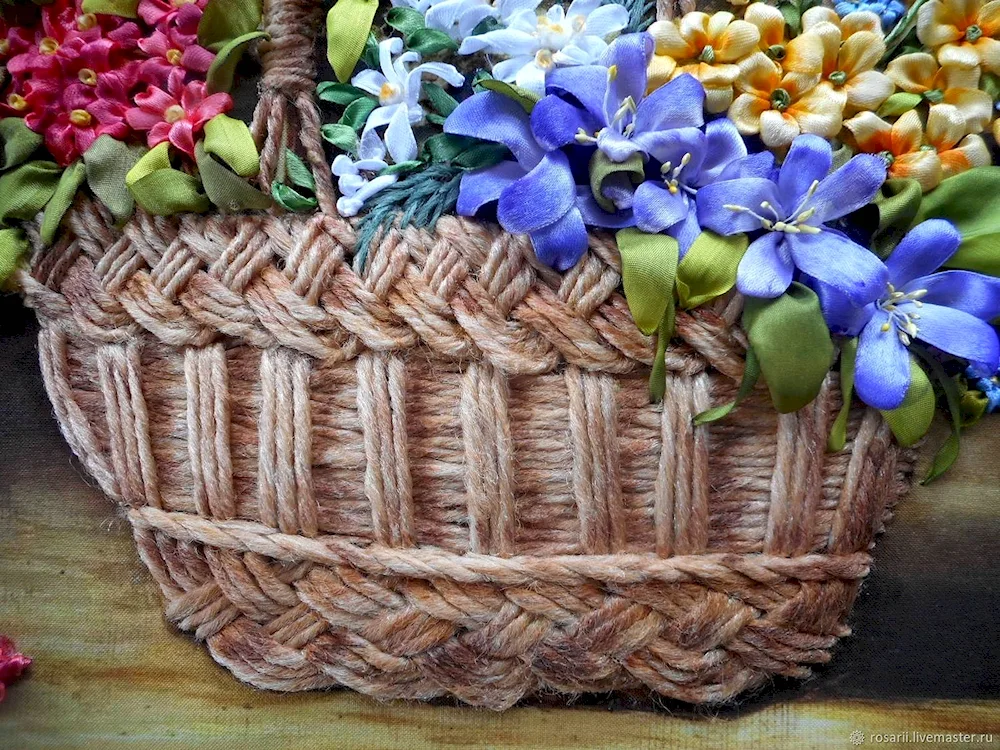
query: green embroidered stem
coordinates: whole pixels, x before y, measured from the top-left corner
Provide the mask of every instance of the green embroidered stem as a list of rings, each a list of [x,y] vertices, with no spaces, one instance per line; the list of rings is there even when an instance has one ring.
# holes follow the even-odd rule
[[[842,344],[840,366],[840,384],[843,402],[842,407],[831,429],[828,441],[828,452],[839,452],[845,447],[847,426],[853,397],[855,372],[855,366],[858,343],[858,338],[852,338],[847,340]]]
[[[891,59],[896,48],[900,45],[916,24],[919,10],[927,0],[916,0],[906,13],[899,21],[884,41],[886,50],[881,62],[884,65]]]

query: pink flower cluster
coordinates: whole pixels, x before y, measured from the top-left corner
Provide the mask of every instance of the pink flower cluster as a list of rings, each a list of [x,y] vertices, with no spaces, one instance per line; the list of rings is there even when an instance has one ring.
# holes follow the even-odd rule
[[[204,80],[215,54],[197,44],[197,27],[208,0],[140,0],[138,21],[82,12],[82,0],[57,0],[39,10],[19,8],[0,21],[0,65],[6,65],[11,80],[0,94],[0,117],[21,116],[30,129],[44,135],[46,147],[58,163],[66,166],[81,156],[104,133],[123,141],[143,132],[149,148],[165,141],[193,156],[195,136],[209,119],[232,108],[232,98],[226,93],[208,94]]]
[[[7,687],[20,677],[24,670],[30,666],[32,660],[17,651],[13,642],[7,637],[0,635],[0,702],[4,699]]]

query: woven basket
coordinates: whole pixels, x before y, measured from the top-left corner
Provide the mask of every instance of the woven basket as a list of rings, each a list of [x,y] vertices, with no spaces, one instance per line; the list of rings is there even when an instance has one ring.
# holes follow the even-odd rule
[[[619,259],[612,240],[596,234],[586,259],[564,276],[537,265],[526,240],[477,223],[447,217],[433,234],[413,229],[387,233],[360,277],[348,262],[356,230],[337,215],[313,97],[313,36],[322,8],[307,1],[273,0],[267,16],[271,37],[254,128],[261,141],[264,182],[273,175],[285,142],[299,144],[315,169],[322,212],[310,217],[281,215],[136,218],[120,231],[98,205],[80,200],[69,217],[70,236],[37,256],[22,282],[42,324],[39,342],[44,379],[65,438],[107,494],[126,507],[141,557],[164,593],[168,619],[207,644],[214,658],[255,687],[291,691],[342,685],[383,699],[449,696],[499,710],[538,690],[572,693],[643,687],[688,702],[721,702],[776,675],[805,676],[848,631],[844,621],[869,564],[872,541],[909,479],[912,457],[896,448],[876,412],[852,412],[847,450],[829,455],[824,446],[840,397],[833,374],[816,402],[797,414],[778,416],[762,391],[722,422],[693,429],[692,416],[734,395],[744,364],[738,297],[677,318],[677,344],[667,352],[667,400],[653,407],[646,396],[652,343],[637,332],[620,291]]]

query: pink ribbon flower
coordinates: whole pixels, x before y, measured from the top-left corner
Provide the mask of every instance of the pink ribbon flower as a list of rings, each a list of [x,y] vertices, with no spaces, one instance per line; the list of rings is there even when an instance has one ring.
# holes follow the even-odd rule
[[[28,668],[32,662],[31,659],[17,652],[13,642],[4,636],[0,636],[0,702],[4,699],[7,687],[20,677],[24,670]]]
[[[149,86],[146,92],[134,96],[136,107],[127,111],[126,120],[131,127],[139,131],[148,131],[147,143],[150,148],[167,141],[190,156],[194,156],[195,136],[203,127],[206,122],[232,108],[233,102],[229,94],[221,93],[207,95],[206,84],[201,81],[184,82],[184,70],[175,68],[169,75],[167,92],[155,86]]]
[[[195,77],[204,79],[215,57],[213,53],[197,44],[195,36],[182,33],[177,27],[171,27],[166,32],[157,30],[147,39],[140,40],[137,45],[149,57],[142,62],[139,75],[143,81],[161,87],[167,84],[171,72],[176,69],[181,69],[187,73],[195,74]]]

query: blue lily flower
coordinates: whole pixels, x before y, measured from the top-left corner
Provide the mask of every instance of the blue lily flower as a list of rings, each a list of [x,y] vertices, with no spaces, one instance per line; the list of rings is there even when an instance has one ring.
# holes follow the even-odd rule
[[[598,65],[561,68],[552,72],[547,85],[548,95],[538,102],[532,113],[532,125],[537,141],[550,150],[573,144],[595,145],[613,162],[623,162],[636,153],[649,153],[669,137],[669,133],[678,128],[697,128],[704,124],[704,87],[692,76],[684,74],[646,96],[647,68],[654,52],[654,41],[647,32],[623,35],[611,44]]]
[[[876,256],[826,224],[869,204],[885,180],[887,167],[881,157],[865,154],[856,156],[831,174],[832,148],[826,140],[814,135],[801,135],[795,139],[777,175],[721,180],[700,188],[697,198],[697,215],[701,226],[723,235],[764,231],[749,247],[738,269],[737,287],[746,296],[774,299],[784,293],[792,282],[796,269],[832,287],[859,303],[868,301],[885,287],[886,268]]]
[[[835,333],[859,337],[855,371],[855,387],[860,399],[878,409],[894,409],[902,404],[910,384],[910,356],[907,348],[916,339],[941,351],[969,362],[973,373],[980,376],[993,375],[1000,366],[1000,342],[995,328],[988,322],[1000,317],[1000,279],[968,271],[952,270],[934,273],[960,247],[961,235],[951,223],[939,218],[920,223],[904,237],[886,261],[888,273],[887,280],[881,291],[860,306],[827,285],[815,284],[828,324]]]
[[[546,148],[537,141],[532,131],[529,116],[517,102],[499,93],[487,91],[476,94],[462,102],[451,114],[445,124],[445,132],[503,144],[512,152],[515,161],[503,161],[495,166],[463,175],[456,209],[460,215],[473,216],[488,204],[497,203],[497,220],[506,231],[530,236],[537,256],[542,262],[561,271],[574,266],[588,247],[587,225],[618,229],[634,223],[630,215],[616,215],[605,212],[597,205],[589,190],[576,185],[570,158],[563,151]]]
[[[746,144],[734,124],[727,117],[708,122],[704,129],[684,128],[673,131],[650,150],[650,156],[660,164],[661,180],[648,180],[637,187],[631,203],[637,227],[643,231],[653,233],[665,232],[678,240],[682,257],[702,231],[695,208],[696,197],[699,189],[719,180],[737,179],[740,175],[735,165],[747,156]],[[769,164],[773,166],[773,157],[768,153]],[[743,166],[762,161],[758,158],[755,162],[746,162]]]

